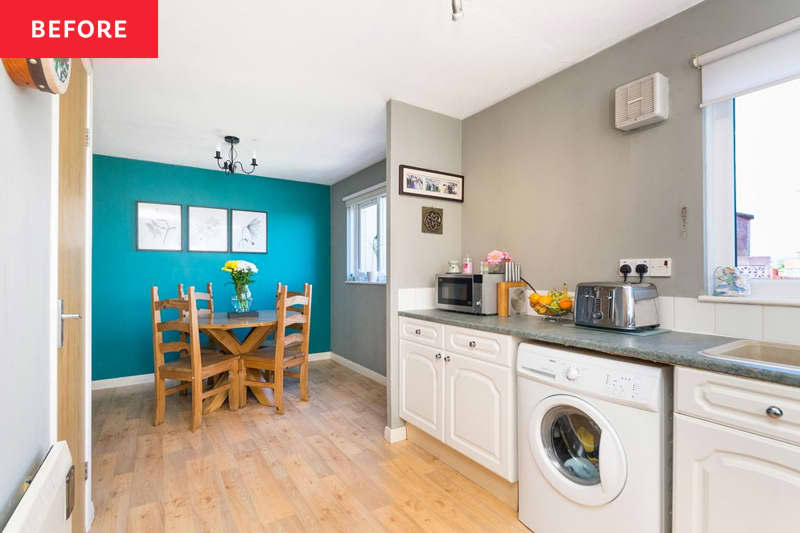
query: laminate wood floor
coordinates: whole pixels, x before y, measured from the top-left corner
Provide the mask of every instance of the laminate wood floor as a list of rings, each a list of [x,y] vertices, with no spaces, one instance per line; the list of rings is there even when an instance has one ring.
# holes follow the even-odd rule
[[[158,427],[152,426],[153,385],[142,385],[93,392],[93,499],[95,514],[92,532],[126,532],[412,531],[526,531],[513,510],[422,449],[406,441],[390,445],[382,438],[386,417],[386,390],[380,385],[330,360],[310,364],[310,402],[300,402],[297,380],[287,379],[284,416],[250,398],[246,407],[232,413],[226,406],[203,418],[203,426],[195,433],[190,432],[190,396],[168,396],[165,423]]]

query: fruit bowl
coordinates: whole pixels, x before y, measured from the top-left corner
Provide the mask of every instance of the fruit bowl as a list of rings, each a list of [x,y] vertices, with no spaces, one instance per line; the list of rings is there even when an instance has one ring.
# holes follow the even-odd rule
[[[570,297],[569,298],[566,283],[561,290],[552,290],[545,294],[532,293],[529,299],[530,305],[538,315],[552,317],[558,317],[566,315],[572,311],[573,303]]]

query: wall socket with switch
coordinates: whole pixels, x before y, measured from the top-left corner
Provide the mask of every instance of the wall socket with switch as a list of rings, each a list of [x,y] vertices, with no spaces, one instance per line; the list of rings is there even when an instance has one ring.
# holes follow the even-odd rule
[[[647,272],[644,277],[671,277],[672,263],[672,258],[644,258],[642,259],[620,259],[619,266],[629,265],[632,273],[636,273],[636,265],[643,264],[647,266]],[[622,273],[617,272],[619,276],[623,277]],[[635,277],[637,275],[631,274]]]

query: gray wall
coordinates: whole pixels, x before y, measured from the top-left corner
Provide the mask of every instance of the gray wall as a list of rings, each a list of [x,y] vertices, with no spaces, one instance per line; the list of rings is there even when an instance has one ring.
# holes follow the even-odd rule
[[[403,164],[460,174],[462,157],[461,120],[397,101],[387,102],[387,141],[388,235],[388,327],[388,413],[389,427],[396,428],[403,426],[398,414],[397,365],[397,320],[398,290],[403,288],[432,287],[434,273],[445,270],[449,259],[459,258],[461,253],[461,234],[462,204],[440,200],[420,198],[399,194],[399,165]],[[421,234],[421,209],[424,205],[444,208],[444,235]]]
[[[22,484],[26,476],[39,464],[50,445],[50,320],[55,307],[49,292],[50,253],[51,124],[52,118],[56,115],[55,96],[17,87],[4,75],[0,75],[0,116],[3,122],[0,128],[0,144],[7,155],[1,175],[7,193],[0,196],[0,314],[0,337],[3,343],[1,352],[7,384],[0,388],[0,425],[5,431],[0,458],[0,529],[4,526],[20,499]]]
[[[508,249],[523,266],[524,275],[539,289],[598,279],[614,279],[620,257],[673,257],[673,278],[656,280],[663,295],[694,296],[703,292],[702,257],[702,140],[700,99],[700,72],[689,65],[692,57],[799,15],[800,0],[708,0],[464,120],[463,125],[463,164],[466,177],[462,243],[464,253],[478,259],[494,248]],[[612,94],[614,87],[656,71],[670,78],[670,118],[664,123],[626,134],[614,129]],[[682,205],[688,207],[688,238],[682,240],[679,217]]]
[[[386,375],[386,285],[345,283],[347,266],[346,223],[346,208],[341,198],[379,183],[386,183],[386,161],[383,160],[333,185],[330,193],[331,234],[331,351],[380,374]]]

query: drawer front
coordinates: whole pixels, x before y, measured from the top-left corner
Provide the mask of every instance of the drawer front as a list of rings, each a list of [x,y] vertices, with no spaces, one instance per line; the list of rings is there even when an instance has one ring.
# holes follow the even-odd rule
[[[514,358],[513,342],[511,336],[497,334],[452,326],[445,326],[445,350],[506,366],[512,366]]]
[[[756,380],[693,369],[678,367],[675,374],[675,411],[795,444],[800,444],[800,389]]]
[[[436,323],[412,319],[404,317],[400,317],[400,338],[435,347],[440,348],[444,346],[443,337],[444,339],[444,326],[440,324]]]

